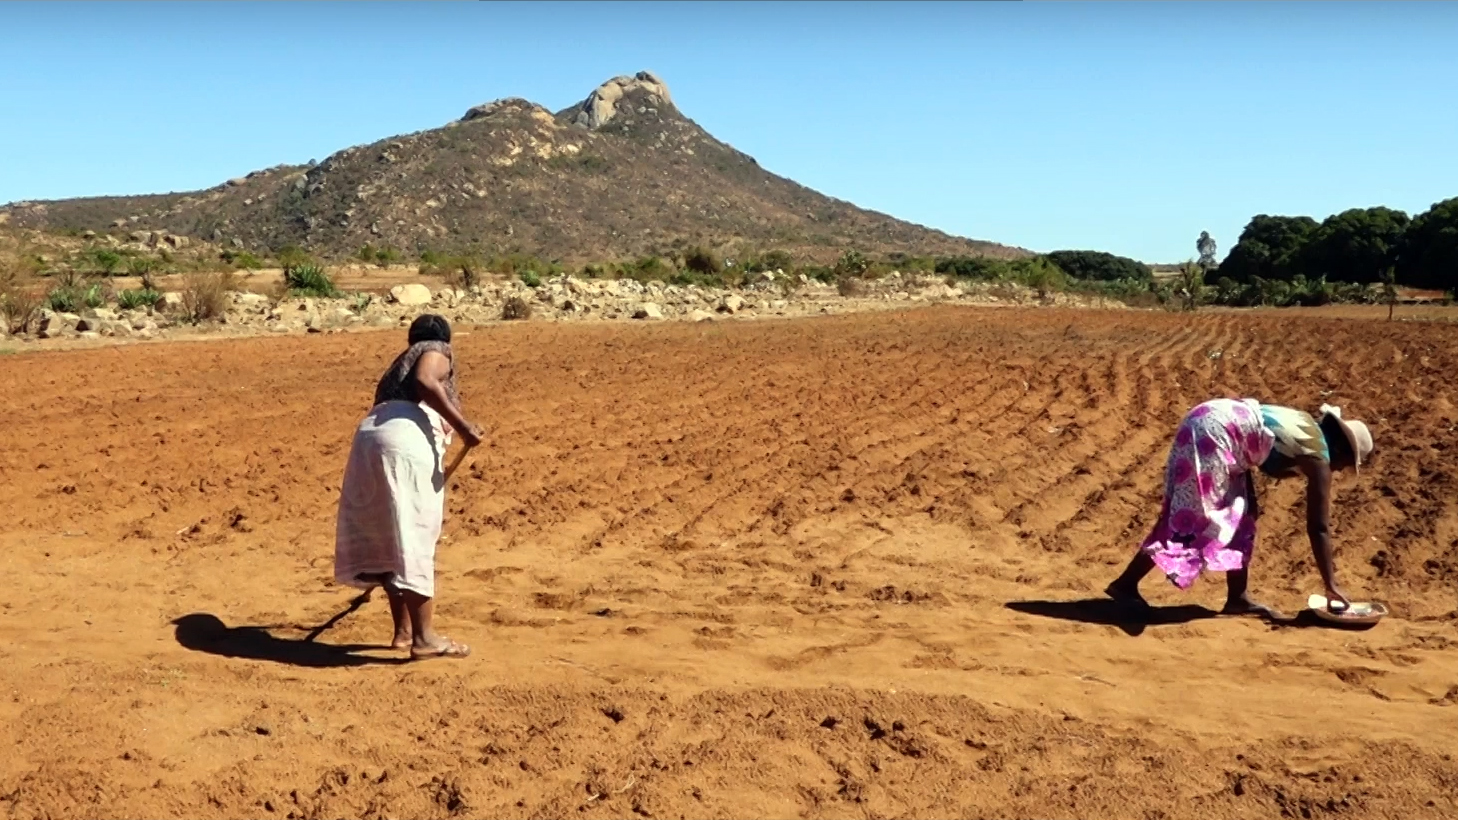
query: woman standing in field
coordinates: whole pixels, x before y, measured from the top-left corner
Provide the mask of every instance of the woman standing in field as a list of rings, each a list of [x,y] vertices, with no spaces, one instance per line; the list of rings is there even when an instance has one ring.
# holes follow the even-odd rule
[[[412,659],[468,656],[470,648],[438,634],[433,629],[434,557],[443,522],[445,481],[442,462],[453,432],[459,432],[467,449],[479,445],[483,432],[463,417],[455,385],[450,326],[442,316],[428,314],[417,317],[408,330],[408,348],[395,359],[378,384],[372,409],[356,430],[345,472],[337,518],[335,576],[339,583],[367,590],[382,585],[388,595],[394,626],[393,649],[410,648]]]
[[[1257,469],[1275,478],[1306,477],[1307,531],[1313,554],[1335,612],[1351,603],[1336,581],[1330,539],[1331,481],[1333,472],[1348,469],[1357,470],[1374,448],[1369,430],[1361,421],[1344,421],[1338,407],[1322,406],[1320,420],[1298,410],[1246,400],[1218,399],[1196,406],[1180,423],[1166,467],[1164,503],[1158,521],[1123,574],[1106,589],[1107,594],[1122,602],[1145,605],[1137,584],[1156,566],[1180,589],[1189,589],[1203,570],[1226,571],[1228,594],[1223,613],[1274,616],[1273,610],[1252,600],[1248,592],[1248,572],[1256,535],[1257,508],[1253,471]]]

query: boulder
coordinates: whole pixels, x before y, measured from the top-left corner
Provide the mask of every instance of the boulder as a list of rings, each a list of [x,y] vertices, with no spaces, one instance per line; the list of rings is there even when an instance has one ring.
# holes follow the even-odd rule
[[[701,309],[693,310],[689,315],[689,319],[694,322],[712,321],[713,317],[710,313]]]
[[[265,295],[246,292],[239,292],[232,295],[234,304],[242,307],[257,308],[264,306],[271,300]]]
[[[728,294],[721,300],[718,308],[719,312],[733,314],[741,311],[744,307],[744,300],[740,297],[734,294]]]
[[[49,339],[56,338],[68,333],[75,331],[80,321],[80,317],[70,314],[48,312],[42,316],[37,324],[37,335],[43,339]]]
[[[648,71],[642,71],[633,77],[620,76],[607,81],[597,88],[579,106],[573,118],[574,123],[592,129],[597,129],[611,120],[618,114],[619,105],[625,95],[639,90],[657,98],[662,104],[673,105],[667,85],[656,75]]]
[[[415,283],[394,286],[390,291],[391,301],[402,306],[413,307],[429,304],[432,298],[430,290],[424,285]]]
[[[171,291],[162,293],[161,304],[170,307],[180,306],[183,302],[183,298],[180,292]]]
[[[663,319],[664,317],[661,307],[657,304],[653,302],[643,302],[634,311],[632,315],[633,319],[648,320],[656,320]]]

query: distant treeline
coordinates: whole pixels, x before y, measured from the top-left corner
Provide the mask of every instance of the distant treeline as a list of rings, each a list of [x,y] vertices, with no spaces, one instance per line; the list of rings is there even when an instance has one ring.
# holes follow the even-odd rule
[[[1389,281],[1408,287],[1450,292],[1458,290],[1458,197],[1434,204],[1429,210],[1413,218],[1401,211],[1383,207],[1352,209],[1330,216],[1320,223],[1308,216],[1257,215],[1246,225],[1238,241],[1211,277],[1216,286],[1323,280],[1331,282],[1368,284]]]

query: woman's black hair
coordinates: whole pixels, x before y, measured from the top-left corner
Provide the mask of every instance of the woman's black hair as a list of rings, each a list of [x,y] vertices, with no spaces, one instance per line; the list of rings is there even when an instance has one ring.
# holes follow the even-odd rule
[[[423,314],[413,321],[408,332],[408,344],[413,345],[421,342],[436,341],[447,343],[451,342],[451,327],[444,317],[434,314]]]

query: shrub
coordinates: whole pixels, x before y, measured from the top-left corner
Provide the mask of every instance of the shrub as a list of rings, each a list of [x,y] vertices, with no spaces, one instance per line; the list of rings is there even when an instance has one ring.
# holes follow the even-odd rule
[[[627,278],[643,282],[652,281],[667,281],[674,273],[672,267],[656,256],[644,256],[633,262],[618,266],[618,275]]]
[[[684,268],[688,271],[705,276],[715,277],[721,274],[723,270],[723,265],[716,255],[703,247],[695,246],[687,251],[684,256]]]
[[[365,243],[357,253],[357,257],[363,262],[370,264],[375,264],[381,267],[385,267],[396,262],[400,261],[401,257],[398,251],[388,246],[377,248]]]
[[[156,259],[145,257],[133,257],[127,260],[127,274],[133,277],[145,277],[157,270],[160,265],[160,261]]]
[[[221,317],[227,308],[228,294],[236,288],[236,280],[231,272],[202,272],[186,275],[181,292],[183,318],[194,324],[215,320]]]
[[[838,278],[850,276],[857,277],[864,276],[868,271],[870,264],[861,253],[855,250],[847,250],[841,256],[834,267],[834,271]]]
[[[530,303],[520,297],[513,296],[507,299],[503,306],[502,315],[502,320],[524,320],[530,318],[532,310]]]
[[[85,306],[92,309],[99,308],[106,304],[106,294],[100,283],[94,283],[81,294],[81,299]]]
[[[829,283],[837,281],[837,277],[833,269],[828,267],[812,265],[808,265],[797,270],[799,274],[805,275],[822,283]]]
[[[1177,282],[1176,292],[1180,298],[1182,309],[1186,311],[1195,311],[1205,300],[1205,269],[1196,262],[1191,261],[1186,263],[1181,267]]]
[[[452,257],[447,260],[448,265],[445,269],[445,279],[454,286],[459,286],[469,290],[480,284],[484,270],[484,265],[478,257],[468,255],[464,256]]]
[[[1041,298],[1046,298],[1051,292],[1063,290],[1068,286],[1068,276],[1062,269],[1044,257],[1018,260],[1010,265],[1009,279],[1036,290]]]
[[[57,272],[54,278],[57,289],[67,290],[79,292],[85,289],[90,283],[90,278],[80,271],[68,268]]]
[[[539,275],[535,271],[527,270],[519,274],[520,280],[530,288],[537,288],[541,286],[542,281]]]
[[[900,252],[891,254],[887,259],[887,263],[893,268],[905,272],[916,272],[931,273],[936,272],[937,260],[930,257],[913,257]]]
[[[283,274],[285,287],[291,295],[327,298],[338,296],[339,292],[334,283],[322,266],[315,263],[305,263],[285,268]]]
[[[235,269],[250,270],[257,270],[263,268],[263,262],[255,255],[246,251],[234,251],[228,250],[220,253],[220,258]]]
[[[24,333],[45,301],[34,289],[27,280],[14,271],[8,271],[0,275],[0,319],[4,320],[5,325],[4,330],[14,334]]]
[[[859,297],[864,296],[867,292],[867,287],[863,280],[857,277],[849,276],[843,276],[836,280],[837,290],[840,296],[845,297]]]
[[[118,304],[120,308],[127,310],[134,310],[146,307],[155,306],[162,298],[160,293],[149,288],[123,290],[118,295]]]
[[[1149,267],[1135,260],[1099,251],[1085,251],[1065,250],[1052,252],[1046,255],[1048,259],[1066,274],[1077,279],[1104,281],[1112,281],[1124,279],[1143,280],[1147,281],[1153,278]]]
[[[317,263],[310,255],[299,247],[290,245],[282,248],[276,253],[276,258],[281,267],[287,268],[305,265],[316,265]]]
[[[1006,280],[1011,272],[1010,265],[1002,260],[984,257],[949,257],[938,260],[934,266],[934,272],[941,275],[950,275],[962,278],[986,281]]]
[[[63,287],[59,287],[50,291],[47,296],[48,305],[51,310],[60,313],[74,313],[79,310],[80,302],[78,291]]]
[[[122,256],[115,251],[103,248],[93,248],[88,250],[83,254],[83,258],[87,265],[96,271],[108,276],[114,275],[121,267],[124,260]]]
[[[492,258],[485,265],[486,269],[509,277],[518,276],[526,272],[534,273],[539,277],[546,277],[560,274],[563,270],[560,264],[556,262],[549,263],[535,256],[524,254],[511,254],[506,256]]]
[[[746,263],[746,269],[752,272],[779,270],[790,271],[793,265],[793,259],[787,251],[777,249],[769,251],[757,258]]]
[[[352,296],[350,306],[353,311],[358,314],[362,314],[369,306],[373,298],[370,293],[357,293]]]

